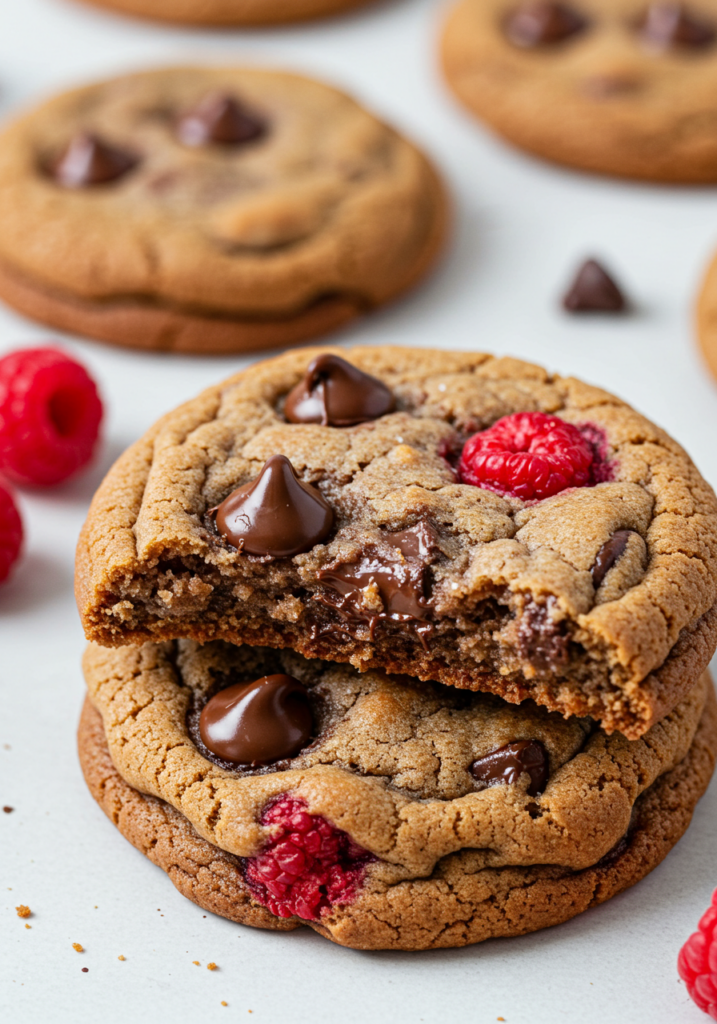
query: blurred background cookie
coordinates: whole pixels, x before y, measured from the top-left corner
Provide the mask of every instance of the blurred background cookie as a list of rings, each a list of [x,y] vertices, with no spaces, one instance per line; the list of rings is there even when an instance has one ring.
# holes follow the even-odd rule
[[[266,25],[308,20],[343,12],[367,2],[369,0],[87,0],[92,4],[138,17],[185,24],[214,26],[227,25]]]

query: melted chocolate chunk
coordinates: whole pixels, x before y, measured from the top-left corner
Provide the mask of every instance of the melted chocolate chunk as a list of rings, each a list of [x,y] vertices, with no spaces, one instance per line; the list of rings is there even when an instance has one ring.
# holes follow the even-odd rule
[[[591,570],[593,585],[596,590],[600,587],[610,569],[614,566],[624,553],[627,547],[631,534],[636,531],[628,530],[618,530],[602,545],[597,554]]]
[[[613,279],[597,261],[590,259],[581,266],[570,289],[563,300],[564,308],[570,312],[623,312],[627,306],[625,297]]]
[[[210,510],[210,515],[215,515],[217,530],[232,546],[250,555],[278,557],[290,557],[306,551],[326,539],[332,528],[334,518],[332,509],[316,488],[299,480],[289,459],[282,455],[274,455],[266,462],[257,479],[235,490],[215,509]]]
[[[638,25],[638,30],[644,42],[653,49],[664,50],[672,48],[703,48],[713,44],[716,32],[713,24],[689,12],[683,3],[657,2],[650,5]]]
[[[293,423],[316,423],[339,427],[351,426],[375,419],[395,410],[395,401],[392,392],[381,381],[361,371],[340,357],[332,354],[323,354],[311,361],[302,380],[292,390],[287,397],[284,410],[285,419]]]
[[[106,184],[116,181],[132,169],[139,162],[135,156],[111,146],[104,142],[95,135],[88,133],[80,133],[73,137],[63,152],[50,164],[49,171],[56,182],[66,188],[82,188]]]
[[[530,777],[530,783],[527,791],[530,796],[535,796],[544,790],[548,775],[548,761],[545,749],[541,742],[534,740],[522,740],[510,743],[475,761],[470,767],[470,771],[474,778],[486,788],[498,785],[515,784],[522,773],[527,772]]]
[[[433,629],[429,620],[430,603],[426,596],[427,578],[427,565],[439,550],[437,533],[431,524],[423,520],[411,528],[385,536],[385,540],[403,556],[377,551],[367,552],[358,562],[343,564],[319,571],[318,576],[330,592],[317,595],[317,601],[337,611],[346,627],[345,631],[353,634],[360,625],[368,625],[372,636],[377,624],[381,621],[412,624],[421,637]],[[380,596],[380,606],[372,607],[365,602],[366,595],[370,600]]]
[[[208,701],[201,713],[199,727],[201,739],[207,749],[224,761],[240,765],[261,765],[296,755],[309,739],[314,728],[307,690],[297,679],[285,674],[275,674],[247,683],[239,683],[222,690]]]
[[[526,604],[518,625],[518,650],[521,657],[528,660],[537,670],[555,672],[564,669],[568,661],[569,638],[564,633],[562,623],[557,623],[552,619],[550,611],[558,602],[551,594],[545,604],[538,604],[531,600]]]
[[[223,93],[211,93],[203,98],[196,107],[183,115],[177,122],[177,135],[180,141],[187,146],[198,147],[216,144],[227,146],[236,146],[248,143],[264,136],[267,130],[266,123],[254,114],[249,112],[231,96]]]
[[[532,48],[555,45],[582,32],[586,29],[588,22],[580,13],[566,4],[539,0],[530,0],[514,10],[506,20],[505,31],[508,38],[513,44],[522,48]]]

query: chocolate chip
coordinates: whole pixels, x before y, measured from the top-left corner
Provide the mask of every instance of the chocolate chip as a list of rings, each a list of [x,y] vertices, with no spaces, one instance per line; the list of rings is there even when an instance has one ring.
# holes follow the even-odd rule
[[[507,18],[505,24],[505,31],[508,38],[513,44],[522,48],[531,48],[554,45],[580,33],[587,27],[587,19],[567,4],[530,0],[514,10]]]
[[[385,535],[388,543],[398,548],[406,558],[415,558],[426,561],[439,551],[439,536],[435,528],[427,520],[420,520],[417,524],[405,530]]]
[[[563,301],[564,308],[571,312],[623,312],[627,306],[626,299],[613,279],[597,261],[589,259],[579,269],[572,285]]]
[[[217,144],[227,146],[238,146],[258,139],[265,135],[267,130],[266,123],[256,115],[250,112],[231,96],[220,92],[215,92],[206,96],[191,110],[181,116],[177,124],[177,136],[184,145],[195,147]]]
[[[618,530],[602,545],[597,554],[591,569],[592,580],[595,590],[599,589],[607,574],[625,552],[631,535],[635,531],[629,530]]]
[[[8,814],[13,812],[14,810],[15,809],[11,806],[6,806],[3,806],[3,809],[4,813]]]
[[[651,4],[638,24],[638,30],[643,40],[649,47],[660,50],[666,50],[672,48],[702,48],[711,45],[715,39],[715,25],[691,13],[683,3],[657,2]]]
[[[544,604],[539,604],[531,600],[526,603],[518,623],[518,651],[521,657],[527,660],[539,671],[549,671],[554,673],[564,669],[568,663],[569,647],[569,638],[565,635],[562,623],[554,622],[550,610],[558,604],[556,598],[550,595]]]
[[[530,777],[530,781],[527,792],[531,796],[535,796],[544,790],[548,775],[548,761],[546,752],[542,742],[535,740],[523,740],[510,743],[475,761],[470,767],[471,775],[486,788],[498,785],[515,784],[523,773],[527,772]]]
[[[307,742],[312,733],[313,721],[307,691],[297,679],[284,673],[262,677],[252,682],[235,684],[219,692],[208,701],[201,713],[199,728],[202,741],[211,752],[226,761],[238,764],[255,766],[294,756]]]
[[[137,165],[138,161],[136,156],[107,144],[94,134],[88,133],[80,133],[73,137],[63,152],[50,164],[49,171],[57,183],[67,188],[82,188],[106,184],[116,181]]]
[[[235,490],[217,508],[210,510],[210,515],[214,515],[218,531],[234,548],[252,555],[279,557],[289,557],[308,550],[325,539],[331,531],[334,518],[332,509],[316,488],[299,480],[289,459],[282,455],[274,455],[266,462],[257,479]]]
[[[86,967],[84,967],[80,970],[84,973],[88,973],[88,970],[90,970]]]
[[[376,378],[363,372],[339,356],[327,353],[316,357],[309,365],[303,378],[292,390],[287,397],[284,409],[285,418],[291,423],[317,423],[339,427],[345,427],[372,420],[391,412],[395,409],[395,399],[389,388]]]

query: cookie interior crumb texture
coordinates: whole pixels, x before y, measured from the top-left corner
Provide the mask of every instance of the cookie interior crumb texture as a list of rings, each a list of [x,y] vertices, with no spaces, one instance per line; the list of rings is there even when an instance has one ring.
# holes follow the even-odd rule
[[[188,741],[162,753],[154,732],[159,695],[144,720],[147,766],[139,766],[141,725],[137,724],[133,771],[127,768],[134,754],[119,758],[121,775],[109,754],[122,751],[120,722],[106,726],[88,699],[80,722],[79,749],[82,768],[93,796],[125,837],[166,872],[177,888],[203,908],[245,925],[287,931],[307,924],[332,941],[359,949],[422,949],[468,945],[490,937],[522,934],[561,922],[629,887],[655,867],[682,835],[713,771],[717,745],[717,708],[711,682],[706,675],[688,700],[643,740],[630,741],[595,730],[570,757],[571,724],[526,708],[507,708],[505,713],[536,728],[542,716],[546,737],[564,742],[543,796],[529,800],[524,784],[498,786],[451,801],[417,799],[391,782],[390,768],[373,777],[337,764],[316,770],[290,770],[247,780],[206,763],[201,773],[192,762]],[[328,907],[315,919],[276,916],[262,906],[248,880],[246,855],[266,841],[256,818],[257,798],[287,787],[305,796],[308,809],[348,831],[352,839],[373,846],[375,854],[353,899]],[[160,778],[191,796],[170,803],[152,794],[148,776],[164,757]],[[387,759],[409,746],[420,730],[392,719]],[[595,826],[598,822],[618,837],[596,862],[577,866],[600,849]],[[115,707],[100,703],[108,723],[132,703],[119,683]],[[422,722],[427,732],[450,739],[434,703],[433,713]],[[145,665],[153,694],[165,692],[160,673]],[[379,687],[372,692],[385,702],[390,692]],[[357,749],[365,748],[365,733],[356,735]],[[471,702],[495,702],[495,698],[473,697]],[[584,798],[587,805],[581,825],[578,820]],[[227,816],[231,786],[236,795]],[[453,808],[441,819],[439,806]],[[188,813],[201,808],[192,825]],[[617,824],[608,809],[619,809]],[[114,685],[127,676],[120,670]]]
[[[3,134],[0,149],[0,296],[20,311],[60,328],[131,347],[206,353],[265,349],[317,337],[389,300],[415,283],[436,259],[446,232],[447,200],[435,170],[419,150],[340,91],[301,76],[269,70],[186,67],[130,75],[62,94],[16,120]],[[189,144],[179,136],[181,119],[218,95],[238,105],[238,116],[253,120],[259,135],[237,143]],[[102,172],[116,174],[111,180],[58,183],[56,166],[73,142],[100,152]],[[106,238],[114,239],[109,255]]]
[[[442,43],[443,66],[448,82],[461,101],[500,135],[535,155],[584,170],[658,182],[707,183],[717,182],[717,139],[713,127],[717,114],[717,13],[713,5],[697,0],[686,9],[713,31],[695,46],[651,42],[639,28],[649,5],[643,0],[569,0],[568,6],[582,21],[581,29],[559,40],[535,40],[535,45],[519,45],[510,38],[510,19],[521,5],[513,0],[460,0],[448,17]]]
[[[577,380],[551,375],[540,367],[510,358],[385,347],[342,351],[352,363],[392,388],[396,411],[350,428],[286,422],[281,405],[319,350],[302,350],[253,366],[166,416],[118,460],[96,494],[78,545],[76,595],[87,638],[107,646],[183,637],[293,648],[302,654],[498,694],[513,703],[529,698],[562,714],[591,715],[607,730],[638,738],[683,698],[705,669],[717,645],[717,505],[713,491],[677,443],[621,400]],[[603,482],[569,489],[545,500],[528,502],[458,482],[455,467],[464,439],[508,414],[525,411],[548,412],[580,428],[593,447]],[[278,452],[288,457],[301,481],[317,487],[334,512],[334,528],[327,541],[289,559],[243,555],[221,538],[209,513],[235,489],[255,479],[265,462]],[[361,577],[363,563],[393,572],[398,561],[424,590],[410,615],[396,614],[389,595],[373,585],[356,584],[347,603],[341,580]],[[390,537],[407,529],[428,530],[425,554],[402,560]]]

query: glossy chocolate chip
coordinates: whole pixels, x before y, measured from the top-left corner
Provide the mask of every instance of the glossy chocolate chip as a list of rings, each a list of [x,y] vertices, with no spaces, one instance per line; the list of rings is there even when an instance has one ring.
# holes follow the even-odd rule
[[[569,660],[569,639],[564,630],[564,624],[554,619],[551,612],[557,605],[557,599],[551,594],[543,605],[531,600],[527,601],[518,622],[517,643],[519,655],[540,671],[556,673],[565,669]]]
[[[196,107],[181,116],[177,124],[177,136],[184,145],[198,147],[214,144],[226,146],[238,146],[255,140],[263,136],[267,129],[266,123],[256,115],[250,112],[229,95],[222,93],[211,93],[203,98]]]
[[[714,42],[716,33],[714,24],[694,14],[683,3],[658,2],[651,4],[638,24],[638,30],[644,42],[652,49],[665,50],[673,48],[705,48]]]
[[[604,268],[595,260],[589,259],[580,268],[572,284],[563,301],[564,308],[572,313],[591,312],[623,312],[627,307],[626,299],[616,283]]]
[[[629,530],[618,530],[602,545],[597,554],[591,570],[593,585],[596,590],[600,587],[610,569],[615,565],[625,552],[631,535],[635,531]]]
[[[314,726],[307,691],[296,678],[283,674],[275,674],[246,683],[239,683],[222,690],[208,701],[201,713],[199,727],[201,739],[210,752],[225,761],[245,765],[265,764],[296,755],[309,739]]]
[[[567,4],[537,0],[529,0],[511,12],[505,22],[505,31],[508,38],[514,45],[523,48],[534,48],[555,45],[580,33],[587,27],[588,21],[576,10]]]
[[[534,740],[522,740],[510,743],[475,761],[470,768],[472,776],[485,787],[516,783],[524,772],[529,775],[530,781],[527,792],[532,797],[544,790],[548,775],[548,761],[545,749],[541,742]]]
[[[287,397],[284,409],[285,418],[291,423],[317,423],[338,427],[346,427],[373,420],[395,410],[395,399],[389,388],[376,378],[363,372],[339,356],[327,353],[316,357],[309,365],[303,378],[292,390]]]
[[[439,536],[437,530],[427,520],[420,520],[417,524],[405,530],[385,535],[388,543],[399,549],[406,558],[415,558],[427,562],[439,549]]]
[[[83,188],[107,184],[116,181],[134,168],[138,161],[136,156],[107,144],[94,134],[88,133],[80,133],[73,137],[65,149],[50,165],[50,173],[56,182],[66,188]]]
[[[332,509],[316,488],[299,480],[289,459],[282,455],[274,455],[266,462],[257,479],[237,489],[219,506],[209,513],[214,515],[218,531],[231,545],[248,554],[261,556],[288,557],[304,552],[326,539],[332,528],[334,518]]]

